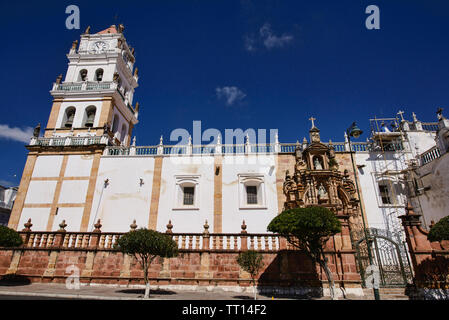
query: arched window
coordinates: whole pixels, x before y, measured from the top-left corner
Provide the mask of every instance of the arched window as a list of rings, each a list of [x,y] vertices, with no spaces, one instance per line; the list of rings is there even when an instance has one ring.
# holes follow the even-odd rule
[[[79,81],[87,81],[87,75],[88,73],[86,69],[82,69],[80,72],[79,77]]]
[[[126,124],[123,124],[121,130],[121,139],[122,143],[123,143],[127,142],[125,141],[127,134],[127,128]]]
[[[118,131],[119,122],[119,118],[117,114],[116,114],[113,119],[112,132],[115,133]]]
[[[101,69],[97,69],[95,75],[95,80],[98,81],[102,81],[103,77],[104,70],[100,68]]]
[[[85,121],[84,126],[87,127],[93,127],[96,113],[96,107],[94,106],[90,106],[86,108]]]
[[[75,114],[76,110],[75,107],[68,107],[65,111],[63,123],[62,127],[68,128],[72,128]]]

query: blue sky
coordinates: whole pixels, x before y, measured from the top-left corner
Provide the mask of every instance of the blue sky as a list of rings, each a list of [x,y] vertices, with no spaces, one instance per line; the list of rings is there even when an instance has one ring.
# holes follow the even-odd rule
[[[410,120],[413,110],[421,121],[436,121],[436,109],[447,105],[449,98],[449,1],[423,1],[403,0],[385,1],[325,0],[307,1],[138,1],[102,1],[0,2],[0,15],[3,48],[0,52],[2,67],[0,82],[2,89],[0,128],[0,185],[19,185],[27,151],[23,141],[37,123],[46,125],[51,105],[50,89],[57,75],[66,71],[67,63],[66,55],[72,43],[90,24],[93,32],[100,31],[115,23],[124,23],[126,40],[135,48],[140,79],[134,100],[141,103],[140,122],[134,130],[138,145],[158,144],[160,135],[168,138],[172,129],[185,128],[191,132],[193,120],[201,120],[203,129],[216,128],[222,131],[227,128],[278,129],[281,142],[294,142],[308,135],[309,117],[314,115],[323,140],[342,141],[345,129],[355,120],[364,131],[363,141],[368,136],[370,117],[393,117],[400,108]],[[71,4],[79,5],[81,13],[81,30],[67,30],[65,8]],[[367,30],[365,26],[365,8],[372,3],[380,8],[380,30]]]

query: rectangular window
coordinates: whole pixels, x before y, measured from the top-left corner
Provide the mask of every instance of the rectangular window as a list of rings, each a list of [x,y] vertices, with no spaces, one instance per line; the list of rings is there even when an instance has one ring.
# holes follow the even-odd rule
[[[183,202],[184,205],[193,205],[194,203],[194,187],[184,187],[183,190],[184,195]]]
[[[257,186],[246,186],[247,200],[247,204],[258,204],[257,190]]]
[[[379,185],[380,196],[383,204],[391,204],[391,200],[390,199],[388,187],[385,185]]]

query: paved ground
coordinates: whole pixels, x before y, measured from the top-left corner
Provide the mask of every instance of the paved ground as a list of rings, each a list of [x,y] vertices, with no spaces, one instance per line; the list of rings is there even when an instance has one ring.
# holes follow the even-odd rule
[[[78,289],[67,289],[65,284],[44,284],[36,283],[24,285],[14,284],[9,285],[2,283],[0,286],[0,300],[5,299],[12,300],[14,296],[17,299],[33,299],[37,298],[66,299],[81,299],[122,300],[132,300],[141,299],[144,294],[144,289],[134,288],[103,286],[82,286]],[[158,300],[249,300],[253,299],[253,294],[247,293],[227,292],[219,289],[209,292],[204,290],[198,291],[170,290],[155,289],[151,291],[151,299]],[[399,292],[388,292],[387,294],[381,293],[382,300],[404,300],[408,298]],[[297,297],[287,297],[260,295],[259,293],[258,300],[287,300],[300,299]],[[361,297],[349,296],[345,300],[372,300],[371,291],[365,289],[365,296]],[[328,300],[328,297],[316,298],[313,300]]]

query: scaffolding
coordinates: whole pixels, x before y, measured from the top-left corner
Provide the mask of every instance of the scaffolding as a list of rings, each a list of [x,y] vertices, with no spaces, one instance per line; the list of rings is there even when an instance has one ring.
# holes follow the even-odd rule
[[[407,171],[414,159],[412,152],[410,140],[408,136],[403,130],[403,124],[405,120],[400,121],[398,117],[392,118],[379,118],[375,117],[370,120],[371,138],[371,153],[377,158],[373,162],[373,172],[376,190],[379,195],[378,199],[384,215],[384,220],[388,231],[390,231],[396,240],[402,242],[405,240],[400,223],[399,216],[403,214],[409,194],[408,190]]]

